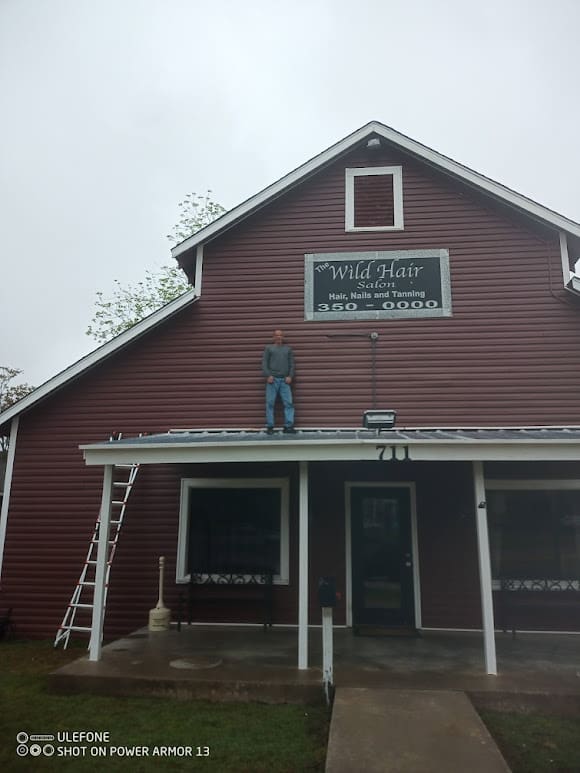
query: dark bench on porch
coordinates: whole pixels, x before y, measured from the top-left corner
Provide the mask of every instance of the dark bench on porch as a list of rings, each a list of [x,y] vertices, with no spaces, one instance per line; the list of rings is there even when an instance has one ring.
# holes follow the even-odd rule
[[[255,571],[211,573],[192,573],[188,584],[187,597],[187,621],[190,625],[194,618],[194,612],[196,604],[211,605],[243,605],[258,608],[264,628],[272,627],[273,588],[273,572],[259,570]],[[179,600],[178,623],[178,630],[180,630],[183,617],[184,593],[182,592]]]
[[[522,620],[524,626],[534,629],[539,628],[529,622],[533,615],[543,612],[560,613],[573,624],[569,627],[580,625],[580,582],[576,580],[558,580],[542,578],[527,579],[505,578],[501,580],[500,593],[500,614],[501,626],[503,631],[511,630],[514,637],[518,626],[522,627]]]

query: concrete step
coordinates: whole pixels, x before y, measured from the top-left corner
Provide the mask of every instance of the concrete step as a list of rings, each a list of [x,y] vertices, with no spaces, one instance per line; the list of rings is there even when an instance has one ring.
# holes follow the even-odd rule
[[[509,773],[509,767],[467,696],[462,692],[358,688],[340,688],[336,690],[329,737],[326,773],[350,773],[361,771],[368,773]]]

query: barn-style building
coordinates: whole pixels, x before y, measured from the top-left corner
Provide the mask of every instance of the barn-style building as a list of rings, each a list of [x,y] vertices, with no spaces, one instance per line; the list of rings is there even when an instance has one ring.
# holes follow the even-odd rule
[[[580,253],[580,225],[377,122],[370,122],[175,247],[173,253],[193,289],[62,372],[0,415],[0,428],[11,437],[0,523],[1,603],[12,607],[14,630],[25,636],[55,636],[87,561],[82,590],[92,598],[79,604],[66,626],[92,628],[91,658],[99,659],[105,596],[104,633],[109,638],[144,626],[157,595],[157,557],[166,556],[166,602],[175,611],[192,575],[209,591],[194,598],[194,621],[262,624],[266,606],[269,623],[298,626],[298,667],[307,667],[308,624],[319,623],[318,579],[336,580],[335,624],[364,632],[365,628],[483,630],[487,671],[495,673],[494,628],[580,632],[580,290],[572,268]],[[278,328],[295,355],[295,433],[277,430],[266,433],[262,353]],[[263,600],[247,592],[252,577],[269,586]],[[229,583],[243,586],[237,598]],[[110,542],[115,550],[109,574]]]

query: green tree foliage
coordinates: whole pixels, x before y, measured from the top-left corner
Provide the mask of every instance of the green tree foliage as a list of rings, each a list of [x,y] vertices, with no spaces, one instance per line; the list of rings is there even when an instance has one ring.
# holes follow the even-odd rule
[[[173,226],[172,233],[166,236],[172,243],[176,244],[180,243],[199,230],[212,222],[226,212],[225,208],[210,198],[211,191],[209,189],[204,195],[200,195],[193,192],[186,195],[185,199],[178,205],[180,211],[179,222]]]
[[[35,388],[26,383],[13,384],[9,383],[22,373],[21,370],[5,366],[0,366],[0,413],[6,410],[29,393]],[[6,452],[8,444],[8,438],[4,436],[0,435],[0,452]]]
[[[144,279],[135,284],[122,285],[118,280],[114,280],[115,288],[110,298],[106,298],[103,292],[97,291],[96,310],[86,333],[99,342],[104,343],[132,326],[159,308],[186,292],[190,288],[185,275],[178,266],[162,265],[158,271],[145,271]],[[179,205],[179,220],[167,238],[174,244],[179,243],[210,223],[226,211],[222,206],[211,199],[209,189],[204,195],[189,193]]]
[[[14,384],[9,383],[23,372],[21,370],[5,366],[0,366],[0,412],[4,411],[32,391],[34,387],[26,383]]]
[[[134,325],[142,319],[187,291],[189,287],[186,277],[178,267],[164,265],[157,272],[147,271],[143,280],[135,284],[122,285],[118,280],[114,280],[115,288],[110,298],[106,298],[103,292],[97,291],[96,310],[86,333],[99,342],[104,343]]]

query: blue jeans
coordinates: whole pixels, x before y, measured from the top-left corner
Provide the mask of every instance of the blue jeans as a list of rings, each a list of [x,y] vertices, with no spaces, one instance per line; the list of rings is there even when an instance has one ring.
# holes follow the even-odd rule
[[[268,427],[274,427],[274,410],[277,397],[279,395],[283,403],[284,409],[284,424],[287,428],[294,425],[294,410],[291,387],[285,381],[285,377],[275,377],[272,383],[266,383],[266,423]]]

